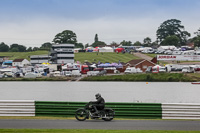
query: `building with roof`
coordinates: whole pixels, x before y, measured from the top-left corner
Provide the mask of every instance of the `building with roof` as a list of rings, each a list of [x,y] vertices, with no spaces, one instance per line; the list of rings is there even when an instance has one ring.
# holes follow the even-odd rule
[[[26,59],[15,59],[14,61],[13,59],[12,66],[17,66],[22,67],[27,66],[32,64]]]
[[[74,63],[74,44],[56,44],[52,45],[52,47],[50,53],[52,63],[57,64],[61,64]]]
[[[151,66],[155,66],[156,64],[148,60],[142,59],[136,59],[132,60],[126,63],[126,67],[131,67],[140,68],[144,73],[148,67]]]
[[[33,55],[31,56],[30,57],[30,63],[34,65],[37,64],[47,63],[51,63],[50,58],[51,60],[51,56],[47,55]]]

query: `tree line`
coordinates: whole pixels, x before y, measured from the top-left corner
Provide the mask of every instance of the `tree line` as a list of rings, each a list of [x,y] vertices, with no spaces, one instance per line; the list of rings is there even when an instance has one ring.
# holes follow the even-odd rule
[[[196,36],[192,38],[188,38],[192,35],[189,32],[185,31],[185,27],[182,25],[180,20],[174,19],[170,19],[165,21],[158,27],[158,29],[156,32],[157,39],[154,41],[149,37],[144,38],[143,42],[137,41],[134,44],[133,42],[124,40],[122,42],[118,43],[123,46],[133,46],[156,47],[160,45],[173,45],[178,47],[186,45],[188,43],[194,43],[195,48],[196,47],[200,47],[200,28],[196,31],[194,33]],[[60,33],[56,34],[52,42],[56,44],[61,44],[66,43],[75,44],[75,48],[81,48],[83,49],[90,46],[95,47],[101,46],[105,46],[108,45],[104,42],[99,40],[98,35],[99,34],[95,34],[94,42],[91,44],[85,44],[77,42],[77,37],[75,33],[73,31],[69,30],[65,30]],[[43,44],[39,47],[28,47],[28,48],[22,45],[17,44],[13,44],[9,46],[3,42],[1,43],[0,44],[0,52],[29,52],[39,50],[48,50],[52,47],[52,43],[48,42],[47,42]],[[118,45],[117,43],[113,41],[110,45]]]

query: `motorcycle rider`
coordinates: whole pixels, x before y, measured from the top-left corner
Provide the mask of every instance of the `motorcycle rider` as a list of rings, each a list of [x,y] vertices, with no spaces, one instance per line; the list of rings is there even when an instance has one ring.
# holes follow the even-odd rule
[[[102,98],[100,93],[97,93],[95,96],[97,101],[93,101],[89,102],[93,104],[92,105],[95,110],[94,115],[98,115],[99,111],[98,113],[98,110],[103,110],[105,106],[105,101],[103,97]]]

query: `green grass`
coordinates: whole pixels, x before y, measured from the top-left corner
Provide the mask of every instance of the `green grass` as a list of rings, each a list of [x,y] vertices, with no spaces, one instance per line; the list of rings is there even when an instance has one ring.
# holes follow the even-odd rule
[[[86,77],[80,80],[83,81],[140,81],[163,82],[189,82],[200,81],[200,74],[192,74],[174,73],[162,73],[148,74],[142,73],[144,74],[132,74],[114,75],[102,76]]]
[[[74,81],[77,79],[74,77],[42,77],[38,78],[0,78],[0,81]]]
[[[138,57],[131,55],[133,54],[124,53],[126,54],[118,53],[120,54],[108,52],[109,53],[99,53],[97,56],[97,53],[91,53],[93,52],[89,53],[91,52],[87,53],[87,52],[85,53],[75,53],[75,61],[81,61],[79,62],[84,63],[86,61],[90,62],[94,62],[98,63],[98,61],[105,63],[108,62],[112,63],[113,62],[118,62],[120,59],[120,62],[125,62],[125,63],[129,61],[134,59],[138,59]]]
[[[105,130],[89,129],[0,129],[0,132],[7,133],[17,133],[15,132],[24,133],[199,133],[200,131],[170,131],[162,130],[164,131],[158,130]]]
[[[133,59],[138,59],[138,57],[134,56],[131,54],[125,53],[127,54],[118,53],[120,54],[114,53],[110,53],[112,52],[106,53],[99,53],[97,56],[97,53],[85,52],[87,53],[75,53],[75,61],[81,61],[79,62],[84,63],[86,61],[90,62],[94,62],[98,63],[98,61],[105,63],[106,62],[110,62],[110,63],[114,62],[118,62],[120,59],[120,62],[125,62],[125,63]],[[48,54],[48,51],[35,51],[33,52],[0,52],[0,56],[7,56],[11,57],[9,59],[11,60],[23,58],[30,60],[30,57],[28,56],[35,55],[41,55]]]
[[[28,56],[35,55],[42,55],[46,54],[47,56],[48,52],[49,51],[34,51],[32,52],[0,52],[0,56],[9,56],[10,58],[8,59],[12,60],[16,59],[20,59],[24,58],[30,60],[30,57]]]

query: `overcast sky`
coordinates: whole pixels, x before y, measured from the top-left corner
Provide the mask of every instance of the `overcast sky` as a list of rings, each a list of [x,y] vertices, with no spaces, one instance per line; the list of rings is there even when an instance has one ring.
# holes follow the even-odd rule
[[[87,43],[92,44],[94,41],[95,34],[98,34],[99,40],[109,44],[113,41],[119,43],[124,40],[133,42],[140,41],[142,42],[144,38],[149,37],[155,42],[156,36],[156,31],[160,25],[160,24],[169,19],[177,19],[181,21],[185,28],[191,35],[200,28],[200,0],[0,0],[0,41],[10,45],[11,44],[15,43],[29,47],[39,47],[46,42],[52,42],[56,34],[66,30],[71,30],[76,33],[78,42],[85,44]]]

